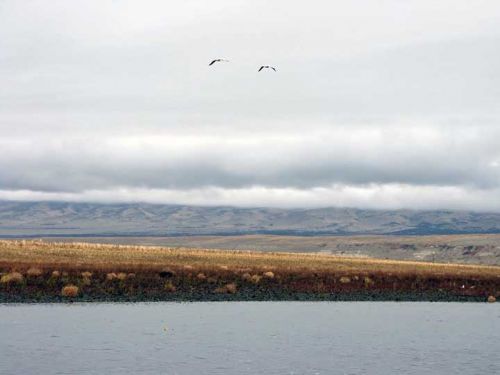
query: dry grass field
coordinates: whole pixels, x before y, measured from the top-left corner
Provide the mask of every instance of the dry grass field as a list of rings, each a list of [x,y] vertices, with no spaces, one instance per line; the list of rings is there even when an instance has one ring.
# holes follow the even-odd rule
[[[271,299],[292,298],[304,294],[312,298],[334,299],[340,296],[371,296],[375,298],[405,299],[412,295],[422,298],[441,294],[446,301],[450,296],[479,298],[485,300],[490,296],[498,296],[500,292],[500,267],[387,260],[319,254],[210,250],[121,245],[111,245],[80,243],[54,243],[22,240],[18,241],[0,241],[0,295],[2,300],[39,300],[69,297],[91,300],[96,299],[123,300],[191,299],[198,300],[227,298],[232,299]]]
[[[492,265],[500,265],[500,234],[464,234],[460,235],[390,236],[385,235],[359,236],[295,236],[261,235],[215,236],[129,237],[85,237],[85,242],[116,244],[140,245],[204,249],[205,248],[231,250],[254,250],[263,251],[313,253],[318,252],[326,254],[359,257],[400,260],[423,261],[445,263],[458,263]],[[75,237],[64,238],[47,237],[45,241],[76,242],[83,240]]]

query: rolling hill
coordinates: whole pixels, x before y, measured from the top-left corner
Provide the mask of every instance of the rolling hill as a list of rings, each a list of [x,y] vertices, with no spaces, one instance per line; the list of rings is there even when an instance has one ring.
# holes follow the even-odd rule
[[[400,210],[370,210],[347,208],[291,209],[269,208],[203,207],[195,206],[147,204],[143,203],[109,204],[59,202],[26,202],[0,201],[0,236],[5,237],[21,236],[25,237],[48,236],[153,236],[265,234],[310,236],[319,235],[366,235],[381,234],[406,235],[493,233],[500,233],[500,214],[442,210],[430,211]]]

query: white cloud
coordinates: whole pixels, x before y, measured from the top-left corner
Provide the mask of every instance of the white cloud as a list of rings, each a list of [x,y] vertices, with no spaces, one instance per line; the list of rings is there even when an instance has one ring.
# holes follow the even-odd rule
[[[339,207],[360,207],[374,209],[450,209],[492,212],[500,212],[500,189],[472,189],[450,186],[417,186],[398,184],[372,184],[365,186],[338,185],[304,190],[292,188],[270,188],[257,186],[238,189],[213,187],[198,189],[173,190],[163,189],[121,188],[109,190],[90,190],[77,193],[62,193],[40,192],[25,190],[0,190],[0,199],[21,201],[25,200],[89,202],[137,202],[198,205],[233,205],[245,207],[265,206],[270,207],[294,207],[301,208],[338,206]]]

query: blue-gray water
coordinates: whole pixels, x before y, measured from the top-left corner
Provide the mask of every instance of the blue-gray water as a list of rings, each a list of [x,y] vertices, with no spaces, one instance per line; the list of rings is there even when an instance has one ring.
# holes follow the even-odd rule
[[[500,374],[500,304],[418,303],[355,303],[233,302],[229,303],[190,303],[35,305],[0,305],[0,374],[238,374],[426,374]]]

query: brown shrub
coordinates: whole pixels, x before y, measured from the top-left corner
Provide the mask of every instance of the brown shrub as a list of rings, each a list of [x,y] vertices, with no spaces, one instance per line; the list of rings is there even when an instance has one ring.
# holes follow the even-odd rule
[[[193,270],[193,266],[189,265],[185,265],[182,267],[186,270]]]
[[[56,278],[60,277],[61,273],[59,271],[55,270],[54,270],[51,275],[51,277]]]
[[[322,280],[315,285],[315,291],[319,293],[323,293],[327,291],[327,290],[326,286]]]
[[[370,286],[374,284],[374,282],[370,277],[366,276],[363,280],[364,284],[366,287]]]
[[[134,273],[128,273],[127,276],[128,279],[131,279],[136,277],[136,274]]]
[[[260,281],[262,277],[262,276],[255,274],[256,275],[252,275],[250,281],[255,284],[258,284]]]
[[[90,279],[92,277],[92,273],[88,271],[84,271],[86,272],[82,272],[81,275],[84,278]]]
[[[26,275],[32,277],[38,277],[42,275],[43,273],[44,272],[40,269],[35,267],[31,267],[26,271]]]
[[[113,273],[107,273],[106,278],[106,280],[111,281],[117,278],[117,277],[116,273],[112,272]]]
[[[230,284],[227,284],[222,287],[215,289],[215,293],[226,294],[235,294],[237,290],[237,288],[236,284],[232,283],[228,283]]]
[[[206,279],[206,275],[203,273],[198,273],[196,277],[197,277],[198,280],[204,280]]]
[[[252,277],[249,273],[245,273],[241,276],[242,280],[249,282],[251,281]]]
[[[237,289],[236,284],[232,283],[230,283],[225,286],[228,293],[232,294],[236,293]]]
[[[127,278],[127,274],[122,272],[121,272],[117,274],[116,277],[118,280],[123,281]]]
[[[71,284],[64,286],[61,291],[61,295],[65,297],[75,297],[78,295],[79,289],[78,287],[72,284]]]
[[[18,272],[10,272],[10,273],[3,275],[0,279],[0,283],[7,284],[22,284],[24,280],[24,278],[22,274]]]
[[[496,297],[492,295],[490,295],[487,300],[487,302],[492,303],[496,302]]]
[[[264,277],[270,279],[274,279],[275,275],[272,271],[268,271],[264,273],[263,276]]]
[[[165,291],[170,292],[174,292],[176,291],[176,287],[171,283],[173,282],[167,281],[164,286]]]
[[[340,283],[345,284],[350,283],[351,281],[351,279],[350,278],[346,276],[343,276],[339,279]]]
[[[213,284],[217,283],[217,278],[213,276],[207,278],[207,282]]]

